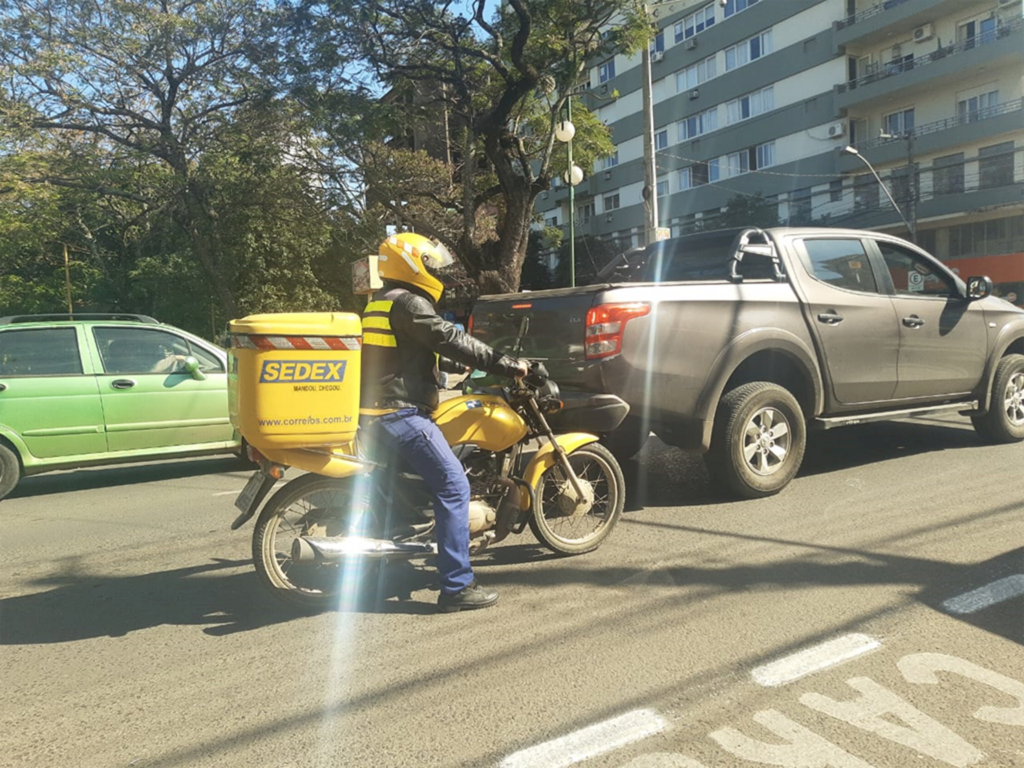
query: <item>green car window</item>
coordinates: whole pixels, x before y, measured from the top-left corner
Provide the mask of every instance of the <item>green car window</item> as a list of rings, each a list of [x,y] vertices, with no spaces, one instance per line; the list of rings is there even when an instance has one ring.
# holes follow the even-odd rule
[[[76,332],[74,328],[38,328],[21,330],[8,330],[0,333],[0,376],[46,376],[83,374]]]
[[[107,327],[96,327],[93,332],[106,374],[135,374],[156,373],[165,374],[183,371],[182,362],[189,354],[189,344],[182,338],[174,334],[159,330]]]

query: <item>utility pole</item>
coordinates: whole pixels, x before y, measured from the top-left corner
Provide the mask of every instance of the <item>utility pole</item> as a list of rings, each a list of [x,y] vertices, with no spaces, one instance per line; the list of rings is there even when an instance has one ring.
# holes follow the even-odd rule
[[[904,133],[907,144],[908,176],[908,198],[909,220],[908,227],[911,243],[917,245],[917,212],[919,196],[919,177],[916,173],[914,161],[914,132],[912,128]]]
[[[650,44],[644,46],[642,55],[643,125],[644,178],[645,230],[645,245],[652,245],[656,240],[659,219],[658,210],[657,178],[656,161],[654,147],[654,123]],[[650,18],[650,7],[645,3],[643,7],[646,18]]]

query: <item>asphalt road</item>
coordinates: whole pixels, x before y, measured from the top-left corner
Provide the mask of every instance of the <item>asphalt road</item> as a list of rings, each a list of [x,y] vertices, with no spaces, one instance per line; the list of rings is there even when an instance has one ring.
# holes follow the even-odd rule
[[[782,495],[757,502],[728,503],[712,494],[700,461],[653,442],[625,468],[630,489],[625,518],[604,547],[588,556],[567,559],[550,556],[526,532],[479,558],[477,577],[502,592],[499,606],[484,612],[438,616],[433,573],[406,564],[392,568],[384,600],[368,599],[357,609],[299,618],[264,595],[249,560],[250,526],[231,533],[232,501],[248,474],[231,458],[58,473],[27,479],[0,510],[0,766],[181,768],[228,766],[585,766],[620,768],[717,768],[768,765],[830,768],[966,766],[1024,766],[1024,446],[983,447],[963,421],[949,419],[851,427],[813,436],[803,472]]]

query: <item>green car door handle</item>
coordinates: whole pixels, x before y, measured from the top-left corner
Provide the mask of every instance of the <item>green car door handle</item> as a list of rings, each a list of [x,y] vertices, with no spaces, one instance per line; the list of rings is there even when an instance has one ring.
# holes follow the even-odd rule
[[[118,390],[125,390],[134,387],[136,382],[132,380],[128,379],[118,379],[111,382],[111,387]]]

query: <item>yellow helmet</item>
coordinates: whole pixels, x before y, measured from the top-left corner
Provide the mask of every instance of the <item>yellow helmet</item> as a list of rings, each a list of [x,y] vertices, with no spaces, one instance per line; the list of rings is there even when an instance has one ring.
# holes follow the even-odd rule
[[[418,234],[405,232],[394,235],[386,239],[380,246],[378,256],[378,273],[382,280],[392,281],[416,287],[426,292],[436,303],[440,298],[444,289],[443,285],[428,269],[439,269],[453,264],[453,258],[444,246]]]

